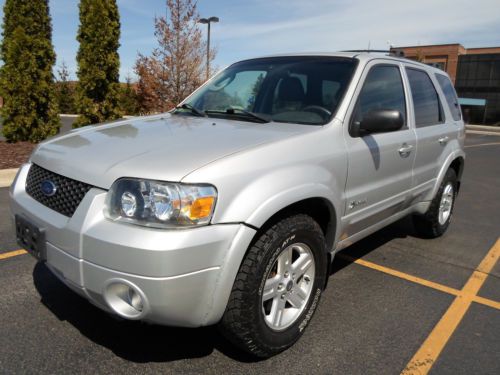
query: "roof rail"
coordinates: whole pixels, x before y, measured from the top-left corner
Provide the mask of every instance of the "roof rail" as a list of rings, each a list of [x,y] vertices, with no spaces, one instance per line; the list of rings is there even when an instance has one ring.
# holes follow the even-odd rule
[[[362,50],[345,50],[340,52],[350,52],[367,53],[390,53],[390,51],[388,50],[379,50],[366,49]]]
[[[404,51],[400,49],[380,50],[364,49],[366,50],[346,50],[341,52],[348,52],[367,53],[385,53],[388,55],[398,57],[405,57]]]

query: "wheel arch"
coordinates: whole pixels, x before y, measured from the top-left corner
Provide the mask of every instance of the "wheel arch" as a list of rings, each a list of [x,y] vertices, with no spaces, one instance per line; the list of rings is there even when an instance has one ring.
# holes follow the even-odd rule
[[[455,171],[457,178],[457,192],[458,192],[460,188],[461,178],[463,173],[465,160],[464,161],[464,157],[460,156],[457,156],[451,163],[449,167]]]
[[[266,219],[262,225],[258,229],[254,236],[254,240],[257,238],[274,224],[287,217],[297,214],[305,214],[313,218],[320,226],[325,236],[327,247],[326,249],[328,253],[333,246],[336,237],[337,221],[337,215],[336,210],[331,201],[323,197],[310,197],[290,204],[282,208]]]
[[[271,227],[276,223],[287,217],[297,214],[304,214],[310,216],[318,223],[322,230],[325,237],[326,243],[327,271],[324,288],[326,288],[331,270],[333,255],[331,252],[337,239],[338,231],[338,224],[337,210],[331,201],[323,197],[311,197],[290,204],[282,208],[270,217],[257,229],[251,242],[242,259],[242,261],[251,247],[265,231]]]
[[[434,198],[441,184],[448,169],[452,169],[457,173],[458,188],[460,187],[460,183],[464,168],[465,158],[465,153],[461,150],[457,150],[450,154],[444,163],[438,175],[434,186],[430,193],[425,197],[424,201],[429,202]]]
[[[337,233],[337,211],[332,202],[324,197],[311,197],[291,203],[283,207],[269,217],[257,228],[248,226],[248,224],[241,224],[241,230],[237,236],[241,238],[241,242],[239,238],[234,241],[247,245],[245,249],[237,246],[231,250],[226,259],[223,266],[223,273],[214,292],[214,301],[212,307],[212,311],[207,316],[205,324],[213,324],[219,321],[225,310],[237,273],[250,249],[265,231],[284,218],[296,214],[305,214],[310,216],[318,223],[325,234],[327,242],[326,254],[327,258],[327,268],[326,281],[328,279],[332,257],[330,250],[332,249]]]

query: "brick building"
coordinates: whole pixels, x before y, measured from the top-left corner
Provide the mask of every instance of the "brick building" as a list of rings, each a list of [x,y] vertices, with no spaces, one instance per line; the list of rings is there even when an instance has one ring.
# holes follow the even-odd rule
[[[463,112],[471,123],[500,124],[500,47],[466,48],[459,44],[444,44],[437,45],[393,47],[391,51],[404,53],[404,57],[433,65],[446,71],[454,83],[462,104]]]

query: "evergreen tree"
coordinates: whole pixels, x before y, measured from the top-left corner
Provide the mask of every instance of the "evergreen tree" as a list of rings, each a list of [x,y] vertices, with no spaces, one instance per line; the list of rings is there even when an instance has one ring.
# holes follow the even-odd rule
[[[119,70],[120,63],[118,54],[120,31],[120,24],[118,8],[115,0],[80,0],[80,24],[77,39],[80,44],[77,56],[79,81],[77,85],[77,109],[80,116],[73,126],[76,127],[116,119],[121,117],[119,98],[120,97]]]
[[[0,49],[0,56],[4,64],[0,69],[0,95],[4,100],[4,105],[0,112],[3,119],[3,134],[8,142],[26,141],[37,142],[57,133],[60,126],[55,95],[54,77],[52,71],[55,61],[55,54],[51,40],[52,34],[51,17],[50,19],[48,0],[6,0],[4,5],[3,36]]]
[[[58,106],[61,113],[68,114],[72,114],[76,112],[75,106],[74,89],[74,83],[69,81],[70,74],[67,66],[64,60],[57,71],[58,76],[57,87],[57,94]]]
[[[261,73],[257,78],[257,79],[253,86],[251,91],[249,100],[247,104],[247,108],[245,109],[252,111],[255,104],[255,101],[260,90],[262,84],[264,80],[264,74]]]
[[[138,115],[140,111],[138,99],[136,91],[133,86],[131,77],[127,75],[126,79],[126,83],[121,85],[120,99],[120,103],[121,111],[126,115]]]

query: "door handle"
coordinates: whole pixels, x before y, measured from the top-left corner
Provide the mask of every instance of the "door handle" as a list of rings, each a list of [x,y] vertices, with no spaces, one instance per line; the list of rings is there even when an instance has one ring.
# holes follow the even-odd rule
[[[446,136],[439,138],[438,141],[440,145],[444,145],[449,141],[449,137],[447,136]]]
[[[410,154],[413,148],[413,146],[408,144],[404,143],[399,149],[398,151],[401,157],[404,158],[408,157]]]

